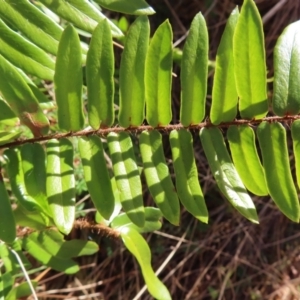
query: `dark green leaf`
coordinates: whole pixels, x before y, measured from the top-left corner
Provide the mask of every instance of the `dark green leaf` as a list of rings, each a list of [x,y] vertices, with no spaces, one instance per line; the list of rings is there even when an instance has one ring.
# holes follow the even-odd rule
[[[0,240],[1,240],[7,243],[11,243],[15,240],[16,236],[16,224],[13,213],[11,204],[4,184],[2,175],[0,169],[0,224]]]

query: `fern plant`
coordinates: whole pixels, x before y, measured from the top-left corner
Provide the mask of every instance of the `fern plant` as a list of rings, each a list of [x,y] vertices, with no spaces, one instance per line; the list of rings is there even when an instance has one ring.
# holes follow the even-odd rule
[[[286,140],[287,124],[291,126],[298,188],[300,184],[300,62],[300,21],[290,24],[279,37],[274,53],[274,89],[272,101],[268,101],[264,40],[261,18],[253,0],[245,0],[240,12],[236,7],[229,18],[217,54],[210,113],[206,112],[208,56],[208,34],[204,17],[199,12],[194,18],[183,50],[181,66],[181,101],[179,122],[170,124],[172,119],[171,100],[172,68],[172,29],[168,21],[160,25],[150,40],[149,15],[155,12],[144,0],[97,0],[93,2],[82,0],[0,0],[0,125],[1,169],[0,184],[0,253],[4,266],[0,288],[0,299],[13,299],[29,294],[36,283],[27,282],[14,288],[14,279],[22,267],[30,268],[30,264],[21,250],[25,250],[44,265],[69,274],[77,272],[80,266],[71,258],[96,253],[99,245],[90,241],[75,240],[67,241],[63,238],[75,227],[87,227],[121,239],[127,248],[137,259],[149,291],[155,299],[171,299],[168,290],[156,276],[151,266],[151,252],[142,234],[160,229],[162,217],[174,225],[180,224],[180,203],[199,221],[208,223],[208,213],[198,177],[191,130],[199,131],[200,139],[211,171],[221,192],[242,215],[254,223],[259,222],[254,203],[248,193],[261,196],[270,195],[280,210],[292,221],[299,222],[300,214],[298,193],[292,177]],[[94,222],[75,220],[75,182],[73,158],[74,150],[78,148],[87,188],[97,212]],[[122,31],[101,13],[100,7],[123,13],[139,15],[127,32],[119,70],[119,96],[116,102],[113,38],[122,39]],[[168,132],[176,180],[174,185],[164,154],[161,132]],[[140,172],[145,174],[147,186],[158,208],[144,206]],[[52,98],[37,84],[38,80],[54,82],[54,94]],[[78,32],[92,35],[89,45],[81,42]],[[138,149],[132,141],[132,134],[138,135]],[[142,169],[137,162],[136,153],[141,155]],[[26,127],[30,129],[32,136],[28,136]],[[8,195],[13,196],[14,208]],[[86,83],[82,80],[85,71]]]

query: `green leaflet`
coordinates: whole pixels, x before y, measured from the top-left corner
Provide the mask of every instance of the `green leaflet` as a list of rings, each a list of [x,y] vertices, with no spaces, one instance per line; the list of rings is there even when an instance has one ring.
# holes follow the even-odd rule
[[[64,31],[60,41],[57,57],[54,80],[55,86],[55,93],[58,110],[58,122],[60,129],[68,131],[76,131],[82,129],[84,124],[84,120],[82,108],[82,78],[81,55],[81,49],[79,37],[76,31],[72,25],[69,25]]]
[[[145,62],[149,41],[150,27],[148,19],[146,16],[141,16],[131,25],[126,37],[124,50],[122,54],[120,69],[120,76],[119,80],[120,88],[120,104],[119,117],[118,117],[120,125],[126,128],[130,126],[137,126],[141,125],[144,119],[145,101],[145,86],[144,82],[145,66]]]
[[[44,214],[38,211],[36,212],[29,212],[22,207],[23,206],[18,206],[13,212],[16,223],[20,226],[25,227],[29,227],[36,230],[40,231],[41,230],[46,229],[46,227],[50,225],[55,225],[50,222],[49,221],[48,217]]]
[[[273,109],[275,114],[279,116],[290,115],[295,115],[299,113],[300,109],[300,36],[300,20],[287,26],[277,41],[274,51],[274,79],[273,104]]]
[[[67,274],[73,274],[79,271],[79,267],[77,263],[71,259],[63,259],[58,257],[51,254],[51,249],[47,242],[46,247],[42,244],[38,238],[39,232],[34,232],[27,236],[22,239],[22,247],[32,255],[36,259],[43,264],[52,268],[59,272],[63,272]]]
[[[12,191],[21,205],[29,212],[34,212],[38,211],[43,212],[45,208],[40,204],[38,200],[30,196],[26,188],[24,174],[22,166],[22,161],[19,149],[10,149],[6,149],[4,152],[5,158],[6,156],[7,163],[6,167],[9,178]]]
[[[11,29],[0,19],[0,53],[16,66],[28,73],[43,79],[52,80],[54,72],[54,62],[44,51],[33,44],[24,38],[19,34]]]
[[[124,213],[122,213],[117,216],[113,219],[111,223],[111,227],[115,229],[121,230],[122,227],[129,227],[135,229],[138,233],[152,232],[161,228],[162,224],[160,221],[162,214],[160,210],[156,208],[152,207],[145,207],[145,223],[143,227],[142,228],[137,226],[131,222],[128,216]]]
[[[75,216],[75,183],[73,167],[73,147],[71,142],[67,139],[63,139],[57,140],[53,139],[46,144],[47,154],[47,173],[46,188],[48,200],[52,213],[54,221],[57,227],[62,233],[67,234],[71,231]]]
[[[17,274],[21,271],[21,267],[19,262],[14,254],[12,253],[11,249],[13,249],[18,255],[21,260],[24,267],[28,269],[32,267],[31,263],[29,261],[23,252],[23,251],[21,247],[20,239],[16,239],[16,240],[9,244],[9,247],[7,244],[3,243],[0,244],[0,256],[6,272],[10,272],[13,276]]]
[[[120,199],[120,193],[116,184],[116,181],[114,177],[112,177],[111,180],[111,184],[114,196],[114,208],[113,212],[110,217],[109,220],[105,219],[97,210],[95,217],[95,221],[98,223],[102,223],[107,225],[108,226],[115,217],[118,216],[122,208],[121,202]]]
[[[297,120],[292,123],[291,129],[293,144],[293,149],[295,160],[296,175],[298,187],[300,188],[300,120]]]
[[[155,274],[151,266],[151,255],[149,247],[147,243],[143,237],[135,229],[128,227],[122,227],[120,231],[123,242],[127,249],[134,255],[138,262],[141,268],[143,276],[145,280],[148,290],[152,296],[156,299],[161,300],[166,300],[171,299],[169,292],[165,286],[158,278]]]
[[[107,137],[108,146],[113,165],[113,169],[117,187],[120,193],[120,200],[124,210],[132,222],[138,226],[143,228],[145,221],[145,215],[143,203],[142,189],[140,177],[138,168],[136,164],[136,160],[132,143],[130,136],[126,132],[116,133],[111,132]]]
[[[123,35],[122,31],[116,26],[114,22],[113,22],[102,13],[101,12],[97,7],[90,2],[86,0],[67,0],[70,4],[89,17],[99,23],[104,20],[106,20],[111,30],[111,34],[115,37],[122,37]]]
[[[28,283],[29,282],[23,282],[16,286],[12,288],[14,289],[10,290],[10,291],[6,297],[6,300],[13,300],[17,299],[26,298],[32,294],[32,291]],[[38,284],[38,282],[32,280],[31,283],[34,288],[36,288]]]
[[[40,136],[47,133],[49,128],[49,124],[48,120],[40,108],[37,100],[35,96],[30,88],[14,66],[13,66],[5,59],[0,55],[0,78],[4,78],[7,80],[0,80],[0,90],[4,98],[11,108],[15,114],[19,117],[21,122],[29,128],[35,136]]]
[[[159,26],[151,40],[146,59],[145,78],[146,113],[146,118],[149,124],[153,127],[168,125],[172,118],[171,103],[172,55],[172,29],[168,20]]]
[[[1,172],[1,168],[0,171],[0,208],[1,206],[0,213],[0,240],[1,240],[7,243],[11,243],[15,240],[16,236],[16,224],[13,213],[11,204],[4,184],[3,179]]]
[[[292,221],[299,222],[300,213],[299,206],[299,202],[296,190],[293,181],[290,168],[288,151],[286,141],[286,132],[284,127],[279,123],[274,123],[262,122],[258,127],[257,134],[262,155],[266,181],[269,192],[272,198],[280,210]]]
[[[142,158],[147,185],[152,196],[155,202],[161,211],[164,217],[171,223],[175,225],[179,225],[180,219],[180,211],[179,200],[166,163],[163,150],[161,134],[158,131],[155,130],[151,131],[143,131],[140,136],[140,150]]]
[[[46,192],[46,174],[45,153],[43,148],[40,144],[34,143],[36,144],[27,144],[23,145],[20,149],[21,153],[21,159],[22,167],[24,175],[24,182],[28,193],[32,198],[36,200],[43,209],[43,212],[51,217],[52,216],[50,210],[47,199]]]
[[[0,98],[0,122],[1,126],[2,124],[10,126],[16,126],[18,122],[18,119],[14,113],[5,101]]]
[[[181,66],[181,102],[180,117],[181,123],[185,126],[200,123],[203,119],[205,115],[205,104],[207,89],[208,58],[208,34],[205,20],[202,14],[198,13],[195,17],[191,25],[190,31],[183,49],[183,52]]]
[[[244,184],[249,191],[256,195],[263,196],[268,194],[263,167],[262,167],[257,151],[255,141],[255,136],[252,128],[247,125],[242,125],[240,126],[230,126],[227,132],[227,137],[230,147],[231,155],[235,166]]]
[[[98,136],[91,136],[89,137],[83,137],[79,139],[79,147],[80,155],[83,166],[84,176],[87,186],[89,192],[92,200],[97,210],[105,219],[109,220],[114,210],[115,201],[114,200],[114,195],[104,156],[104,152],[101,140]]]
[[[228,20],[217,51],[215,71],[212,95],[212,100],[210,114],[211,122],[216,125],[220,124],[222,122],[227,122],[231,121],[236,117],[237,111],[238,94],[237,93],[234,72],[233,42],[233,37],[239,15],[238,6],[232,12]]]
[[[114,121],[114,59],[112,39],[110,30],[107,21],[101,21],[96,28],[93,34],[87,56],[86,65],[86,71],[88,95],[88,112],[89,124],[95,129],[99,129],[101,124],[102,127],[110,127]]]
[[[61,36],[63,29],[56,23],[52,19],[48,17],[44,14],[35,6],[30,2],[26,0],[0,0],[0,16],[5,20],[6,20],[16,28],[22,32],[26,37],[39,47],[52,54],[56,55],[58,47],[58,42]]]
[[[42,3],[59,16],[71,23],[75,26],[87,32],[93,33],[94,30],[98,23],[104,19],[107,19],[112,31],[113,36],[118,37],[123,36],[121,30],[109,20],[99,11],[93,8],[91,4],[87,1],[70,0],[40,0]]]
[[[38,233],[37,239],[44,248],[52,255],[58,258],[67,260],[71,258],[76,257],[87,255],[91,255],[99,251],[99,246],[95,242],[75,239],[69,241],[65,241],[62,234],[54,230],[46,230]]]
[[[223,194],[238,211],[249,220],[255,223],[258,223],[258,218],[254,204],[247,192],[231,160],[224,142],[223,136],[218,128],[213,127],[211,128],[202,128],[200,132],[200,136],[203,148],[211,170],[219,188]]]
[[[14,140],[15,140],[23,133],[21,132],[16,132],[0,131],[0,145],[2,145]]]
[[[6,297],[7,295],[13,287],[14,282],[14,278],[13,278],[11,273],[7,272],[3,274],[2,275],[0,270],[0,300],[6,300]]]
[[[264,38],[261,18],[257,8],[253,0],[245,0],[236,26],[233,42],[234,68],[235,77],[237,90],[239,98],[239,108],[242,118],[251,119],[255,118],[256,119],[262,118],[266,115],[268,108],[266,86],[266,68],[264,42]]]
[[[190,132],[186,130],[173,130],[170,134],[170,141],[172,153],[173,161],[176,179],[176,189],[181,202],[188,211],[199,220],[205,223],[209,222],[208,221],[208,213],[203,194],[199,183],[197,167],[196,166],[193,149],[193,140],[192,136]]]
[[[147,4],[144,0],[130,0],[132,1],[124,0],[95,0],[99,5],[104,7],[110,10],[120,12],[127,14],[142,15],[150,15],[155,13],[155,12],[152,7]]]

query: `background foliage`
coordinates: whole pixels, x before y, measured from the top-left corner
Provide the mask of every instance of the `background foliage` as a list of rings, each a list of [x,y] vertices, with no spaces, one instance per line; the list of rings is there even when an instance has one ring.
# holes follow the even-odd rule
[[[83,79],[79,78],[75,79],[75,78],[70,79],[62,73],[63,74],[58,74],[56,71],[57,77],[56,75],[55,81],[58,89],[58,87],[60,83],[62,88],[61,91],[56,93],[58,105],[61,102],[63,106],[63,99],[66,99],[68,96],[68,90],[72,89],[76,90],[80,84],[77,84]],[[26,124],[29,127],[36,136],[38,136],[42,133],[44,129],[43,128],[47,127],[46,121],[44,120],[42,115],[39,115],[39,113],[35,114],[32,114],[30,118],[28,115],[21,115],[21,119],[25,125]],[[56,142],[54,141],[48,144],[47,149],[50,151],[47,151],[48,159],[51,159],[52,152],[54,153],[57,151],[62,153],[62,159],[69,159],[71,156],[64,153],[70,150],[70,144],[68,144],[67,140],[61,140],[61,142]],[[73,124],[71,120],[61,117],[58,116],[59,124],[60,128],[64,128],[67,130],[78,130],[82,128],[83,123],[82,116],[81,118],[79,114],[79,117]],[[71,27],[68,27],[64,34],[68,38],[65,38],[65,41],[72,41],[74,37],[74,45],[72,46],[67,44],[64,46],[60,46],[60,47],[65,50],[60,50],[64,52],[65,52],[68,47],[73,47],[71,48],[77,47],[76,40],[76,35],[74,31]],[[81,58],[79,55],[78,57],[73,59],[78,59],[77,60],[78,62],[78,66],[75,62],[73,65],[74,60],[73,60],[71,64],[70,62],[61,60],[61,66],[59,66],[60,70],[67,70],[68,67],[72,67],[73,69],[68,71],[70,71],[74,74],[78,74],[78,68],[76,72],[76,67],[80,66],[81,62],[80,63]],[[208,291],[210,294],[209,298],[210,297],[214,297],[215,294],[219,299],[223,299],[222,298],[226,289],[226,285],[227,281],[223,281],[223,285],[222,285],[220,290],[216,289],[214,293],[214,289],[210,284],[208,289],[206,289],[206,293]],[[57,223],[56,219],[56,224],[61,231],[67,233],[70,231],[70,221],[69,221],[67,220]],[[27,249],[26,248],[26,243],[32,242],[35,239],[39,239],[39,242],[47,238],[33,235],[35,234],[31,234],[29,240],[27,237],[23,239],[23,248]],[[177,245],[175,248],[176,251],[173,250],[171,253],[172,257],[176,253],[180,253],[179,249],[181,245],[184,241],[187,245],[191,244],[186,240],[180,239]],[[6,156],[9,157],[10,161],[12,161],[18,157],[15,156],[19,155],[19,154],[12,150],[8,150],[7,152],[6,150]],[[25,199],[27,202],[24,203],[27,209],[35,209],[34,206],[36,203],[30,199]],[[199,277],[194,284],[193,288],[191,290],[187,295],[186,297],[192,297],[191,293],[195,291],[195,287],[198,282],[202,281],[203,277],[200,276],[200,280]],[[293,210],[296,214],[295,216],[292,209],[292,213],[286,212],[285,213],[290,216],[289,217],[293,219],[298,220],[297,213],[297,208]],[[42,75],[39,73],[35,74],[39,76],[43,78],[47,79],[47,75],[48,76],[52,77],[51,72],[48,74],[49,71],[41,70],[46,73],[42,73]],[[55,191],[53,196],[56,198],[50,201],[54,204],[59,202],[60,201],[64,201],[65,197],[62,197],[61,200],[57,199],[56,192]],[[49,190],[48,186],[50,186],[50,190],[53,183],[51,183],[51,176],[49,177],[48,175],[47,182],[47,190]],[[87,148],[84,148],[84,142],[83,145],[82,143],[83,151],[82,150],[80,156],[83,157],[83,153],[85,153]],[[227,279],[229,280],[233,271],[226,273]],[[179,115],[178,114],[178,110],[176,114],[176,105],[173,109],[174,113],[173,116]],[[204,227],[204,231],[205,235],[208,231],[209,233],[209,228],[205,226]],[[206,194],[206,199],[207,197],[207,184],[204,188],[204,194]],[[277,196],[276,190],[272,196],[276,203],[276,194]],[[72,215],[70,216],[69,215],[69,209],[67,213],[68,218],[70,217],[70,220],[72,220],[73,216]],[[150,64],[150,66],[155,66],[155,60],[153,60]],[[122,237],[126,239],[127,235],[127,231],[124,231],[123,234],[126,234]],[[47,168],[47,173],[50,174],[55,171],[53,170],[48,170]],[[70,191],[73,195],[73,196],[67,198],[73,199],[74,195],[74,191],[70,190]],[[147,118],[151,125],[151,116],[147,116]],[[219,251],[216,253],[220,253],[224,250],[219,250],[221,249],[225,249],[221,247],[222,248],[216,249]],[[115,136],[111,135],[112,142],[114,138],[118,138],[118,136]],[[252,218],[248,213],[244,214],[250,219]],[[23,155],[22,153],[22,158],[26,156],[26,148]],[[68,163],[68,165],[72,165],[73,158]],[[173,9],[169,10],[176,16],[176,14]],[[130,290],[127,286],[126,288],[126,292],[127,294]],[[56,241],[61,240],[61,237],[56,237]],[[188,235],[190,233],[186,230],[184,235]],[[65,164],[61,162],[61,164],[63,168],[65,168]],[[75,93],[79,94],[82,92],[77,89],[77,92]],[[6,241],[9,241],[9,236],[11,236],[11,233],[8,233],[8,240]],[[52,262],[52,267],[56,265],[55,262]],[[34,150],[30,148],[29,147],[28,152],[32,151]],[[174,89],[175,96],[174,96],[176,99],[176,89]],[[12,138],[10,135],[9,139],[15,138],[16,134]],[[269,136],[267,135],[264,137],[262,137],[262,140]],[[186,207],[187,211],[188,210],[188,206],[187,205],[183,203]],[[122,80],[120,84],[121,89],[122,91]],[[155,125],[157,121],[155,119],[153,124]],[[122,126],[128,126],[125,122]],[[285,207],[281,207],[282,210],[285,211]],[[115,228],[119,228],[117,224],[115,224]],[[55,154],[53,157],[54,161],[56,159]],[[201,248],[196,247],[198,252]],[[165,146],[165,150],[167,150],[167,143]],[[126,112],[124,112],[124,108],[120,110],[123,111],[126,115]],[[166,115],[165,119],[168,120],[168,116]],[[176,173],[176,164],[174,164],[175,170]],[[167,23],[165,23],[165,28],[167,28]],[[74,51],[75,55],[79,51]],[[49,61],[49,66],[51,69],[51,64]],[[33,121],[32,123],[32,118],[37,118]],[[179,192],[179,187],[177,186],[178,194]],[[215,200],[213,206],[217,204]],[[66,271],[66,266],[62,268]],[[68,87],[67,88],[64,92],[64,87]],[[225,215],[221,214],[220,214],[222,218]],[[280,132],[280,126],[277,130]],[[140,217],[136,222],[138,223],[140,219]],[[151,286],[150,288],[148,283],[148,289],[149,287],[151,292]],[[54,253],[52,253],[52,255],[56,252],[53,248]],[[36,70],[40,70],[39,66]],[[151,98],[155,95],[151,94]],[[92,194],[91,190],[90,190],[89,185],[88,187],[91,193]],[[66,215],[64,212],[63,216],[65,217]],[[66,204],[65,207],[66,207],[70,204]],[[6,255],[2,254],[3,258]],[[209,143],[207,143],[205,141],[204,145]],[[172,150],[174,150],[174,146],[173,145]],[[263,157],[264,159],[264,153],[262,153]],[[26,166],[24,167],[23,165],[23,169],[27,167]],[[35,54],[35,57],[37,57],[37,54]],[[57,65],[59,65],[59,62],[57,62]],[[122,74],[120,74],[120,75],[122,79]],[[172,81],[176,83],[176,80]],[[62,100],[59,100],[60,96]],[[164,97],[165,100],[168,97]],[[71,103],[74,103],[74,99],[72,100],[73,102]],[[56,117],[54,115],[54,121]],[[195,123],[199,123],[196,120]],[[126,139],[126,136],[124,136],[124,139]],[[81,148],[80,144],[78,148]],[[37,148],[36,151],[40,151]],[[275,154],[275,157],[277,157],[277,154]],[[213,170],[212,166],[210,166],[212,170]],[[12,173],[15,170],[11,170]],[[66,170],[62,170],[67,172],[69,172]],[[69,180],[72,180],[71,176]],[[48,200],[49,198],[49,192],[48,194]],[[59,206],[58,208],[58,214],[59,212]],[[197,228],[199,224],[197,222]],[[241,247],[241,244],[239,244],[239,247]],[[152,294],[155,293],[152,290]],[[129,298],[133,298],[130,295]],[[274,127],[272,130],[275,131]],[[51,196],[50,194],[50,199],[52,199]],[[268,127],[267,125],[263,127]],[[173,154],[172,152],[173,156],[174,158],[174,152]],[[138,259],[138,255],[136,254],[136,255]],[[219,256],[215,256],[214,258],[215,258]],[[176,141],[176,135],[174,138],[175,138]],[[57,187],[54,184],[55,188]],[[221,190],[223,189],[220,186]],[[45,208],[42,209],[45,211]],[[53,237],[50,238],[53,240]],[[214,139],[217,137],[216,135]],[[112,150],[110,149],[110,151],[114,151]],[[75,160],[76,162],[76,158],[75,156]],[[19,197],[20,199],[23,197]],[[279,202],[279,206],[280,208],[280,204]],[[255,221],[256,217],[254,217]],[[174,221],[175,223],[178,221]],[[1,238],[5,239],[5,237]],[[226,243],[225,246],[222,247],[226,247]],[[91,250],[92,252],[95,250]],[[134,254],[134,250],[132,250]],[[176,271],[176,267],[174,270]],[[145,278],[146,280],[147,282],[147,278]],[[184,286],[185,288],[188,286]],[[173,292],[172,290],[172,294],[174,294]],[[77,108],[76,113],[78,110]],[[67,181],[68,179],[64,180]],[[165,3],[168,4],[168,2]],[[4,61],[3,64],[5,64]],[[237,164],[236,161],[235,164]],[[289,167],[286,168],[289,169]],[[10,183],[13,184],[13,182]],[[18,182],[15,183],[18,184]],[[39,192],[36,193],[39,194]],[[125,208],[124,205],[123,208]],[[105,212],[102,213],[105,214]],[[121,224],[123,224],[122,221]],[[139,239],[138,236],[137,239]],[[244,243],[246,243],[245,240]],[[149,273],[149,271],[146,272]],[[168,29],[163,29],[166,30]],[[61,45],[63,44],[62,42]],[[34,72],[36,71],[35,69]],[[64,108],[67,109],[69,108]],[[295,136],[294,139],[295,141]],[[48,166],[50,165],[49,163]],[[116,170],[115,173],[116,175]],[[202,176],[204,175],[199,175]],[[13,185],[12,188],[13,190]],[[40,203],[41,199],[39,202]],[[19,220],[21,219],[16,219]],[[201,227],[203,226],[202,224]],[[130,228],[129,231],[131,230]],[[129,243],[127,246],[128,247]],[[73,87],[72,86],[73,83]],[[87,184],[88,185],[88,181]],[[121,233],[122,234],[122,230]],[[129,248],[130,249],[130,245]]]

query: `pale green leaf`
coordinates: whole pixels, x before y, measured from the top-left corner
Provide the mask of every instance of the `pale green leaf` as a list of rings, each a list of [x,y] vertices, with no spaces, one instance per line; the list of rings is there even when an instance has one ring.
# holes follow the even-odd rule
[[[258,223],[258,216],[254,204],[236,170],[232,162],[224,142],[222,134],[218,128],[213,127],[211,128],[202,128],[200,132],[200,136],[203,148],[209,164],[210,168],[218,186],[223,194],[233,206],[236,209],[244,216],[252,222],[254,223]]]
[[[168,20],[159,26],[151,40],[146,59],[145,79],[146,111],[146,118],[149,124],[153,127],[169,125],[172,117],[171,104],[172,55],[172,29]]]
[[[170,141],[176,180],[176,189],[181,202],[188,212],[189,212],[199,220],[205,223],[208,223],[208,213],[203,194],[199,182],[198,173],[195,161],[193,147],[193,139],[191,133],[186,130],[173,130],[170,134]]]
[[[140,233],[151,232],[160,229],[162,225],[160,221],[162,214],[160,210],[156,208],[152,207],[145,207],[145,223],[143,227],[139,227],[132,223],[128,216],[124,213],[122,213],[117,216],[113,219],[111,223],[111,227],[115,229],[121,230],[122,227],[129,227],[134,229]]]
[[[245,0],[242,7],[235,30],[233,42],[234,66],[234,70],[237,90],[239,98],[239,108],[242,118],[249,119],[257,119],[265,117],[268,109],[267,94],[266,88],[267,86],[266,65],[264,41],[262,22],[259,12],[255,4],[254,0]]]
[[[0,53],[13,64],[28,73],[43,79],[52,80],[54,73],[54,61],[41,49],[21,36],[20,34],[16,32],[11,29],[0,19]]]
[[[113,170],[116,182],[116,184],[120,194],[120,200],[123,208],[132,222],[138,226],[143,228],[145,221],[145,215],[143,201],[141,181],[132,143],[130,136],[126,132],[116,133],[112,132],[108,135],[107,139],[110,154],[113,166]]]
[[[274,75],[273,107],[274,113],[280,116],[289,115],[295,115],[299,113],[300,109],[300,21],[291,24],[283,31],[276,44],[274,51]]]
[[[257,131],[258,139],[261,151],[266,181],[269,193],[279,209],[290,219],[295,222],[299,222],[300,214],[299,201],[296,189],[292,178],[289,155],[287,146],[286,135],[286,130],[282,124],[276,122],[274,123],[262,122],[258,127]]]
[[[145,68],[145,62],[149,41],[150,27],[149,22],[147,17],[141,15],[131,26],[126,37],[124,50],[122,54],[120,69],[120,76],[119,80],[120,88],[120,99],[119,122],[122,127],[137,126],[141,125],[144,119],[145,103],[145,86],[144,82]]]
[[[81,52],[80,41],[77,33],[73,26],[69,25],[64,31],[61,40],[60,40],[56,63],[54,80],[55,86],[55,93],[58,110],[58,122],[60,129],[68,131],[76,131],[82,129],[84,124],[84,121],[82,105],[82,87],[83,81],[82,77],[81,56]]]
[[[47,152],[47,171],[46,190],[49,203],[52,213],[54,221],[57,227],[62,233],[67,234],[71,231],[75,217],[75,181],[73,167],[73,147],[71,142],[67,139],[57,140],[53,139],[46,144]]]
[[[235,8],[232,12],[227,22],[217,53],[215,71],[212,95],[212,103],[210,113],[211,122],[216,125],[220,124],[222,122],[227,122],[231,121],[236,117],[237,109],[238,97],[235,80],[234,73],[233,41],[233,37],[239,15],[238,8]]]
[[[150,294],[156,299],[161,300],[166,300],[171,299],[169,292],[165,286],[158,278],[155,274],[152,268],[151,263],[151,255],[149,247],[147,243],[144,239],[135,229],[127,227],[122,227],[120,231],[123,242],[127,249],[134,255],[138,262],[141,268],[143,276]]]
[[[99,5],[104,7],[110,10],[119,12],[127,14],[142,15],[150,15],[155,13],[155,12],[152,7],[147,4],[146,1],[142,0],[129,0],[131,1],[125,0],[95,0]]]
[[[147,185],[152,196],[155,202],[161,211],[164,217],[171,223],[175,225],[179,225],[180,217],[180,209],[179,200],[175,188],[173,184],[163,151],[162,138],[161,134],[158,131],[154,130],[149,132],[145,131],[141,132],[139,143]]]
[[[0,90],[3,96],[4,100],[8,103],[10,107],[24,125],[28,126],[32,132],[36,136],[40,136],[48,133],[49,126],[49,122],[48,120],[39,106],[38,102],[34,94],[16,68],[0,55],[0,78],[4,78],[7,80],[0,80]]]
[[[202,14],[198,13],[195,17],[191,25],[190,31],[183,49],[181,64],[181,100],[180,117],[181,123],[185,126],[200,123],[203,119],[205,115],[205,105],[207,89],[208,58],[208,34],[205,20]]]
[[[232,125],[227,131],[227,138],[230,146],[230,150],[233,161],[236,168],[244,184],[249,191],[256,195],[263,196],[267,195],[268,192],[266,184],[264,171],[259,158],[256,147],[255,138],[254,132],[252,128],[247,125],[237,126]]]
[[[101,21],[94,31],[91,41],[87,56],[86,67],[86,71],[88,95],[88,113],[89,123],[94,129],[98,129],[101,127],[99,126],[106,127],[112,126],[114,119],[114,61],[112,38],[108,24],[106,21]]]

